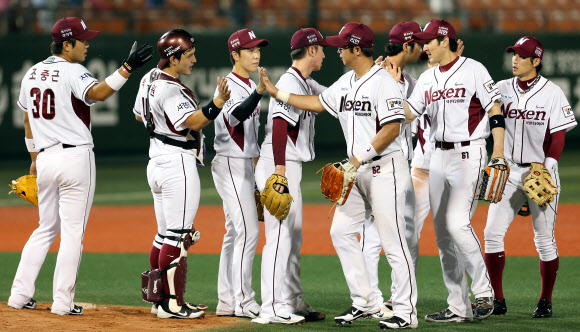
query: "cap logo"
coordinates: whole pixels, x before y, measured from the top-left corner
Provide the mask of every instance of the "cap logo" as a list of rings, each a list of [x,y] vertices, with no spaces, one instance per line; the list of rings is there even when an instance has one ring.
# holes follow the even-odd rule
[[[347,26],[343,26],[339,32],[339,36],[345,28]]]
[[[66,28],[68,29],[63,29],[61,30],[61,34],[63,38],[72,37],[73,35],[72,29],[70,28]]]
[[[537,57],[541,57],[542,55],[542,49],[541,51],[540,47],[536,47],[534,53],[535,53]]]
[[[253,31],[249,31],[248,34],[248,35],[250,38],[251,39],[255,39],[257,38],[254,32]]]
[[[423,29],[423,31],[426,31],[428,27],[431,23],[432,22],[428,22]]]
[[[403,32],[404,40],[411,40],[413,35],[413,32],[405,32],[404,34]]]
[[[82,22],[80,22],[84,30],[88,30],[87,29],[86,25],[83,20],[80,21]]]
[[[448,28],[446,27],[439,27],[438,30],[438,34],[445,36],[448,35]]]
[[[357,45],[359,45],[361,38],[362,37],[355,36],[353,35],[351,36],[349,41],[354,44]]]
[[[524,38],[519,39],[516,43],[516,45],[523,45],[527,40],[528,42],[529,38],[522,37]]]
[[[309,44],[316,43],[318,40],[317,36],[314,34],[310,35],[307,36],[308,42]]]
[[[233,40],[232,39],[231,44],[230,42],[232,48],[234,49],[239,46],[240,46],[239,38],[237,38]]]
[[[181,49],[181,45],[178,45],[180,46],[174,48],[173,46],[170,46],[164,50],[164,52],[167,56],[171,56],[173,54],[177,52]]]

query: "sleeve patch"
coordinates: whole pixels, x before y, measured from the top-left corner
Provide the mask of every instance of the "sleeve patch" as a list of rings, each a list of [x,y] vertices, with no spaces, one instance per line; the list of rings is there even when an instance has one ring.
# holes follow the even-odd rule
[[[496,90],[496,86],[493,80],[489,80],[489,81],[484,83],[484,87],[488,93],[491,93],[495,88]]]
[[[570,105],[566,105],[568,106],[564,106],[562,109],[563,112],[566,117],[574,117],[574,113]]]
[[[96,79],[92,76],[92,74],[88,72],[87,72],[83,73],[83,74],[79,76],[79,79],[84,82],[88,80],[92,80]]]
[[[390,98],[392,99],[387,99],[387,102],[388,110],[393,112],[397,113],[401,112],[404,108],[403,107],[403,100],[400,98]]]

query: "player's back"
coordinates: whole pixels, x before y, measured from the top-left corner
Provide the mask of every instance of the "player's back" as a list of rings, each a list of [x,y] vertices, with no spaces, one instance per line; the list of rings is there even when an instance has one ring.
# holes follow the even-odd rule
[[[90,129],[90,107],[95,101],[84,102],[87,91],[98,82],[83,65],[71,63],[64,59],[56,56],[52,56],[30,68],[23,79],[18,104],[24,110],[28,111],[29,120],[37,149],[44,149],[60,143],[78,146],[83,145],[93,145]]]

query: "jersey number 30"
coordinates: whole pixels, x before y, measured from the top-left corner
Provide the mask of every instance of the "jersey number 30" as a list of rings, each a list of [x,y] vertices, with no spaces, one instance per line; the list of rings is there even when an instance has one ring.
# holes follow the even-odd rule
[[[40,114],[41,112],[44,119],[51,120],[55,117],[55,96],[53,90],[47,88],[43,94],[39,88],[31,88],[30,95],[33,99],[33,103],[32,114],[34,118],[40,118]]]

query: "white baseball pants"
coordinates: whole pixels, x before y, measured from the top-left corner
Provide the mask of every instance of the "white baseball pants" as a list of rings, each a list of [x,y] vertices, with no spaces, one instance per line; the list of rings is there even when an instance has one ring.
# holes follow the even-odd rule
[[[78,271],[81,260],[85,230],[93,200],[95,187],[95,167],[94,154],[91,147],[82,146],[63,149],[61,143],[40,153],[37,158],[37,176],[39,211],[39,227],[34,231],[25,245],[12,287],[9,301],[19,305],[24,305],[33,297],[35,290],[35,282],[50,246],[60,232],[61,240],[53,280],[53,299],[52,310],[68,312],[74,308],[74,297]]]

